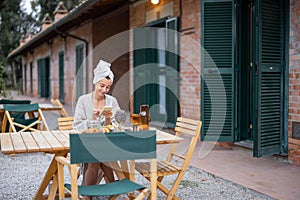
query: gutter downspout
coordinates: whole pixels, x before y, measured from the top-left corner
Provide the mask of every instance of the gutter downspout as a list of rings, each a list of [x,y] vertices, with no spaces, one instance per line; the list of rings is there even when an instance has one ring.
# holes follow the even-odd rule
[[[69,33],[65,33],[60,31],[56,29],[54,30],[63,37],[69,36],[70,37],[84,42],[85,44],[85,54],[86,64],[85,62],[86,66],[86,85],[85,89],[87,93],[88,89],[89,81],[88,77],[89,75],[88,72],[89,74],[88,63],[88,50],[89,44],[87,40],[79,37],[75,35]]]

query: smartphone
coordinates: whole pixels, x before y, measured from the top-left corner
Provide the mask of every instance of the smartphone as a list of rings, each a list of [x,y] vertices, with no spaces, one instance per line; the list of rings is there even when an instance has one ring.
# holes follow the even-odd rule
[[[101,110],[100,115],[100,116],[103,115],[103,112],[108,111],[112,111],[112,108],[114,107],[110,106],[106,106]]]

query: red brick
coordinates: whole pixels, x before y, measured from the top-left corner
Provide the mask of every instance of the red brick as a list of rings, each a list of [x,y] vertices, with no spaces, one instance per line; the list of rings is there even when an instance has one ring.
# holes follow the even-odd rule
[[[300,166],[300,157],[292,156],[289,155],[288,158],[292,163],[292,164]]]

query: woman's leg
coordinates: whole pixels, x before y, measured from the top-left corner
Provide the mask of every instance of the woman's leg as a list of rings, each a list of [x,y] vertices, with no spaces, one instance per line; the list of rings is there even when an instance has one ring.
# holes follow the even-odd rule
[[[82,185],[95,185],[97,183],[98,173],[98,172],[100,168],[101,163],[84,163],[84,171]],[[92,200],[92,197],[88,196],[84,196],[84,199],[87,200]]]
[[[108,166],[102,163],[101,162],[101,167],[104,173],[104,176],[106,176],[109,182],[113,182],[115,181],[113,171],[111,168],[111,167]]]
[[[100,168],[100,164],[102,163],[88,163],[86,167],[85,165],[86,168],[84,176],[83,185],[95,185],[97,183],[98,173],[98,172]]]

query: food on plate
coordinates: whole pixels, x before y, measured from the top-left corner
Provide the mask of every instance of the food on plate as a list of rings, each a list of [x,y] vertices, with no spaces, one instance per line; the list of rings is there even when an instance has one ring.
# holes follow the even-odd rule
[[[107,133],[111,132],[114,128],[114,126],[112,125],[106,125],[108,126],[104,126],[100,128],[100,132]]]
[[[83,131],[85,133],[95,133],[100,131],[96,128],[90,128]]]
[[[100,130],[100,132],[107,133],[111,132],[110,131],[110,129],[106,127],[102,127]]]

